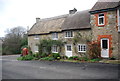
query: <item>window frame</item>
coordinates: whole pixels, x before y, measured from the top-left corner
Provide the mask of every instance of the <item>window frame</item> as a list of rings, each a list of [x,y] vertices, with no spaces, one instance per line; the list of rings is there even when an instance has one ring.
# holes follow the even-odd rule
[[[73,44],[67,44],[65,45],[65,49],[67,52],[71,52],[73,50],[72,45]],[[70,49],[69,51],[67,46],[70,46],[71,47],[71,51]]]
[[[58,53],[58,46],[57,45],[53,45],[52,48],[52,53]],[[55,48],[54,49],[54,47],[55,47]]]
[[[35,35],[34,38],[35,40],[39,40],[39,35]]]
[[[87,51],[86,47],[87,49],[87,45],[85,44],[78,44],[78,52],[86,52]],[[81,46],[85,46],[85,51],[82,50]],[[80,49],[79,47],[80,45]]]
[[[34,52],[37,52],[35,53],[39,52],[39,50],[38,46],[34,46]],[[37,49],[37,50],[36,51],[36,49]]]
[[[65,31],[64,35],[65,33],[65,38],[73,38],[74,34],[73,36],[73,31]]]
[[[52,40],[58,40],[58,33],[56,32],[54,33],[52,33]]]
[[[105,15],[104,13],[102,13],[98,14],[98,25],[98,26],[102,26],[105,25]],[[100,22],[100,18],[103,18],[103,24],[100,24],[99,20]],[[104,16],[99,17],[99,16],[100,15],[103,14]]]
[[[117,9],[117,13],[118,19],[117,17],[118,23],[118,32],[120,32],[120,9]]]

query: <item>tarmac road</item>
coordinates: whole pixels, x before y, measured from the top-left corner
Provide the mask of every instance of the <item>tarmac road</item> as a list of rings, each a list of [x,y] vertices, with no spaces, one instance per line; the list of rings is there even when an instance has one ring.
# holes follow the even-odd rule
[[[1,60],[0,61],[2,61],[2,78],[5,79],[118,79],[118,70],[118,65],[116,64],[111,64],[95,63],[72,63],[68,62],[46,61],[17,61],[16,58],[20,56],[18,55],[12,55],[8,56],[3,56]]]

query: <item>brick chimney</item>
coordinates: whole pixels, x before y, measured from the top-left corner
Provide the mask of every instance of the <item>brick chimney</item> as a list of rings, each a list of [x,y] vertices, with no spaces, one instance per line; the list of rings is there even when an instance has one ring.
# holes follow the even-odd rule
[[[69,14],[74,14],[77,10],[75,7],[73,10],[69,10]]]
[[[40,18],[36,18],[36,22],[37,24],[40,20]]]

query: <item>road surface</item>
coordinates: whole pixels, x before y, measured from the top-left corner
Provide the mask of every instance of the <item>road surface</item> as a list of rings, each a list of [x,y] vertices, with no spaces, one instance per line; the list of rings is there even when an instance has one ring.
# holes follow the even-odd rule
[[[17,61],[16,58],[20,56],[18,55],[13,55],[11,56],[3,56],[1,60],[0,61],[2,61],[2,78],[5,79],[118,79],[118,65],[116,64],[111,64],[95,63],[77,63],[63,62],[41,61]]]

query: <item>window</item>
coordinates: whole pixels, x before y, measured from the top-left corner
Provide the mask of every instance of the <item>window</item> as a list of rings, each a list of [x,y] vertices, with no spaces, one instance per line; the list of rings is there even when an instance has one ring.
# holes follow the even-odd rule
[[[118,9],[118,30],[120,33],[120,9]]]
[[[55,44],[53,47],[52,45],[52,53],[58,53],[58,48]]]
[[[34,46],[34,52],[38,52],[38,46]]]
[[[71,31],[66,31],[65,33],[65,37],[68,38],[74,37],[73,36],[73,32]]]
[[[58,33],[52,33],[52,39],[54,40],[58,40]]]
[[[102,48],[104,49],[108,49],[108,40],[102,40]]]
[[[70,45],[66,45],[66,50],[68,51],[72,51],[72,46]]]
[[[34,39],[38,39],[37,40],[39,39],[39,35],[35,35]]]
[[[86,52],[86,44],[79,44],[78,47],[78,52]]]
[[[104,25],[104,14],[99,14],[98,17],[98,25]]]

